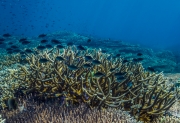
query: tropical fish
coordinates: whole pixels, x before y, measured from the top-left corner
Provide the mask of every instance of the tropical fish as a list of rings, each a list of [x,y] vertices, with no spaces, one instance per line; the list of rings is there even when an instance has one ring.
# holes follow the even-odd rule
[[[41,34],[37,37],[42,38],[46,36],[46,34]]]
[[[101,72],[96,72],[94,75],[94,77],[100,77],[105,76],[105,74]]]
[[[42,58],[40,59],[39,60],[40,63],[45,63],[49,62],[49,60],[45,58]]]

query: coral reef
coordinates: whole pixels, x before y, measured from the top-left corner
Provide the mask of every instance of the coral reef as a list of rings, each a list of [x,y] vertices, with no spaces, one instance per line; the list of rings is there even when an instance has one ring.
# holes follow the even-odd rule
[[[27,96],[29,97],[25,99],[24,106],[24,110],[18,110],[20,109],[10,111],[6,110],[3,110],[2,115],[7,119],[6,123],[51,123],[49,122],[56,123],[140,123],[142,122],[138,122],[133,118],[126,112],[119,109],[110,108],[102,110],[98,110],[97,108],[91,108],[93,109],[88,108],[86,104],[81,104],[78,106],[74,106],[76,105],[70,106],[60,105],[60,101],[59,100],[48,102],[38,104],[38,102],[34,101],[30,101],[33,96]],[[23,100],[19,101],[22,102],[22,101]]]
[[[3,117],[0,115],[0,123],[5,123],[6,120],[1,118]]]
[[[28,95],[32,93],[35,94],[35,98],[42,101],[52,99],[62,99],[62,102],[67,106],[80,104],[80,102],[85,103],[91,109],[96,107],[101,110],[111,107],[112,108],[122,108],[122,110],[126,111],[140,121],[150,122],[164,115],[169,108],[176,102],[178,90],[174,88],[174,84],[166,84],[166,80],[163,75],[163,73],[152,73],[145,70],[144,69],[141,63],[131,61],[127,62],[120,58],[109,58],[109,54],[104,53],[100,50],[93,49],[83,50],[85,49],[78,50],[76,46],[68,47],[60,49],[58,48],[47,49],[43,51],[34,48],[35,53],[27,54],[24,65],[20,64],[17,64],[17,69],[9,69],[5,72],[8,72],[1,83],[1,96],[0,100],[2,108],[5,109],[10,107],[7,103],[10,98],[12,100],[21,96]],[[16,63],[21,63],[22,60],[21,55],[18,54],[14,56]]]

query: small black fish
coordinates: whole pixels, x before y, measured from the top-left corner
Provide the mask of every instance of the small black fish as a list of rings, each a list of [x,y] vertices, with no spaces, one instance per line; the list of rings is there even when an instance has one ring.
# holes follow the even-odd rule
[[[0,42],[0,44],[4,44],[4,42]]]
[[[13,49],[17,49],[18,47],[15,45],[11,45],[12,50]]]
[[[77,70],[79,68],[77,66],[73,65],[68,65],[68,68],[71,70]]]
[[[88,61],[92,61],[93,60],[92,56],[85,56],[85,60]]]
[[[126,84],[128,88],[130,88],[134,85],[133,84],[131,81]]]
[[[124,61],[123,59],[123,63],[127,63],[129,61],[125,59]]]
[[[7,102],[9,110],[13,109],[17,109],[17,100],[16,102],[15,98],[9,98]]]
[[[94,77],[100,77],[105,76],[105,74],[101,72],[96,72],[94,75]]]
[[[94,60],[91,62],[95,65],[100,65],[101,63],[101,62],[97,60]]]
[[[12,36],[8,33],[4,34],[3,33],[3,37],[10,37]]]
[[[78,48],[76,49],[81,50],[86,50],[86,48],[81,45],[80,45],[76,47]]]
[[[45,63],[49,62],[49,60],[45,58],[42,58],[40,59],[39,60],[40,63]]]
[[[21,59],[26,59],[26,55],[22,54],[24,55],[21,55]]]
[[[55,59],[55,60],[60,61],[64,61],[65,59],[63,57],[59,56],[58,55]]]
[[[14,53],[18,53],[22,51],[19,49],[14,49],[13,51]]]
[[[117,68],[111,68],[110,71],[111,72],[115,70]]]
[[[40,41],[42,43],[47,43],[49,41],[45,39]]]
[[[107,52],[107,50],[103,50],[100,52],[105,53]]]
[[[143,61],[143,58],[137,58],[138,61]]]
[[[89,64],[84,64],[83,66],[84,68],[88,68],[93,67]]]
[[[61,42],[60,41],[56,39],[53,39],[50,41],[54,44],[61,44]]]
[[[42,38],[46,36],[46,34],[41,34],[37,37]]]
[[[73,44],[73,42],[69,42],[68,41],[67,46],[72,46]]]
[[[140,53],[137,53],[137,56],[142,56],[144,54]]]
[[[87,43],[90,43],[91,41],[90,37],[87,41]]]
[[[7,51],[7,54],[13,54],[13,51]]]
[[[26,40],[21,42],[22,45],[26,45],[31,43],[32,42]]]
[[[6,51],[12,51],[14,49],[10,48],[7,48]]]
[[[28,53],[32,53],[34,52],[30,49],[25,49],[25,52]]]
[[[6,40],[4,38],[0,38],[0,42],[2,42]]]
[[[125,73],[117,72],[119,73],[115,73],[114,76],[118,78],[123,76],[124,78]]]
[[[20,51],[21,56],[22,55],[26,53],[24,51]]]
[[[9,42],[8,45],[12,45],[13,43],[14,42]]]
[[[121,81],[125,79],[126,78],[122,76],[116,78],[118,79],[116,80]]]
[[[150,66],[146,69],[152,72],[156,72],[154,68]]]
[[[36,49],[41,50],[43,50],[47,47],[40,45],[36,47],[38,48]]]
[[[176,87],[180,87],[180,82],[178,82],[180,81],[176,82],[174,86]]]
[[[116,54],[115,58],[116,57],[120,57],[120,54]]]
[[[60,49],[64,48],[64,46],[60,44],[55,47],[59,49]]]
[[[27,40],[27,38],[23,38],[19,39],[19,42],[22,42]]]
[[[49,44],[45,45],[46,48],[52,48],[53,46]]]
[[[133,58],[134,63],[135,62],[139,62],[143,60],[143,58]]]

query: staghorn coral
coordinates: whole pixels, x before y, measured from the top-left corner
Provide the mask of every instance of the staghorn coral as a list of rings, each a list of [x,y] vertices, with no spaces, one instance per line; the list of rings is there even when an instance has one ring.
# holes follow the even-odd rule
[[[91,108],[98,107],[99,109],[111,107],[116,108],[122,108],[129,113],[134,116],[137,120],[146,121],[148,122],[161,116],[175,103],[176,99],[176,93],[178,93],[178,90],[173,91],[173,85],[166,85],[166,79],[164,78],[162,73],[157,74],[148,72],[144,70],[143,66],[139,63],[130,62],[124,63],[121,58],[115,58],[108,59],[109,55],[103,53],[99,50],[90,49],[85,51],[79,50],[75,46],[71,47],[68,47],[62,50],[58,49],[54,49],[42,51],[36,50],[36,54],[31,54],[27,55],[27,59],[28,64],[24,65],[19,65],[19,68],[16,70],[10,70],[10,72],[7,81],[11,81],[11,85],[6,91],[11,94],[13,98],[17,93],[22,91],[24,95],[28,95],[30,93],[36,93],[36,98],[40,100],[45,100],[51,98],[57,98],[64,97],[65,105],[78,104],[82,101],[82,102],[87,104]],[[7,94],[4,97],[2,94],[1,102],[1,106],[6,106],[4,102],[6,102],[9,97]],[[97,61],[101,64],[94,64],[93,61],[85,59],[85,56],[90,56]],[[41,59],[47,59],[47,62],[43,63],[40,62]],[[102,76],[95,76],[97,72],[102,73]],[[83,66],[88,63],[91,66],[87,68]],[[62,60],[55,59],[59,56],[63,58]],[[17,56],[17,61],[21,61],[21,58]],[[71,69],[72,65],[75,68]]]

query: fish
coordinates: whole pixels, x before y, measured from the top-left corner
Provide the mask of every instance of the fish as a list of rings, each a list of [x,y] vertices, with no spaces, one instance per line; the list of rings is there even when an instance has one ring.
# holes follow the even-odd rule
[[[180,87],[180,82],[178,82],[180,81],[176,82],[174,86],[176,87]]]
[[[122,61],[124,62],[122,63],[127,63],[129,61],[126,59]]]
[[[89,64],[84,64],[83,66],[84,68],[88,68],[93,67]]]
[[[120,57],[121,55],[120,54],[116,54],[115,58],[116,57]]]
[[[27,40],[27,38],[23,38],[19,39],[19,42],[22,42]]]
[[[100,77],[105,76],[105,74],[101,72],[96,72],[94,75],[94,77],[98,77],[96,78]]]
[[[130,88],[134,85],[133,84],[131,81],[126,84],[128,88]]]
[[[37,37],[41,38],[46,37],[46,34],[41,34]]]
[[[34,52],[30,49],[25,49],[25,52],[28,53],[32,53]]]
[[[22,55],[23,54],[25,54],[25,52],[23,51],[18,52]]]
[[[49,44],[45,45],[46,48],[52,48],[53,46]]]
[[[22,45],[26,45],[31,43],[32,42],[26,40],[21,42]]]
[[[6,33],[2,35],[4,36],[2,37],[10,37],[12,36],[8,33]]]
[[[24,55],[21,55],[21,59],[26,59],[26,55],[22,54]]]
[[[60,61],[64,61],[65,59],[63,57],[59,56],[58,55],[55,59],[55,60]]]
[[[156,72],[154,68],[150,66],[146,69],[152,72]]]
[[[89,38],[87,41],[87,43],[90,43],[92,40]]]
[[[142,56],[144,54],[140,53],[137,53],[137,56]]]
[[[115,70],[117,68],[111,68],[110,71],[111,72]]]
[[[123,73],[119,72],[117,73],[115,73],[114,76],[118,78],[123,76],[127,73]]]
[[[36,49],[41,50],[43,50],[47,47],[40,45],[36,47],[38,48]]]
[[[42,58],[40,59],[39,60],[40,63],[45,63],[49,62],[49,60],[45,58]]]
[[[121,76],[116,78],[118,79],[116,80],[121,81],[125,79],[125,77],[123,76]]]
[[[15,45],[11,45],[11,48],[15,49],[19,48]]]
[[[80,45],[76,47],[78,48],[76,49],[81,50],[86,50],[86,48],[81,45]]]
[[[139,62],[143,61],[143,58],[133,58],[134,63],[135,62]]]
[[[13,51],[14,53],[18,53],[22,51],[19,49],[14,49]]]
[[[56,39],[53,39],[50,41],[54,44],[61,44],[61,42],[60,41]]]
[[[72,42],[69,42],[68,41],[67,46],[71,46],[75,43]]]
[[[13,51],[7,51],[7,54],[13,54]]]
[[[0,42],[2,42],[6,40],[4,38],[0,38]]]
[[[55,47],[59,49],[60,49],[64,48],[64,46],[60,44]]]
[[[4,44],[4,42],[0,42],[0,44]]]
[[[77,66],[73,65],[67,65],[70,70],[77,70],[79,68]]]
[[[14,42],[9,42],[8,45],[12,45],[13,43]]]
[[[85,60],[88,61],[92,61],[93,60],[92,56],[85,56]]]
[[[44,39],[39,42],[43,43],[47,43],[49,41],[45,39]]]
[[[6,48],[6,51],[12,51],[14,49],[10,48]]]
[[[91,62],[95,65],[100,65],[101,63],[101,62],[97,60],[94,60]]]
[[[17,109],[17,100],[16,102],[15,98],[9,98],[7,101],[7,103],[9,110],[14,109],[14,110]]]

